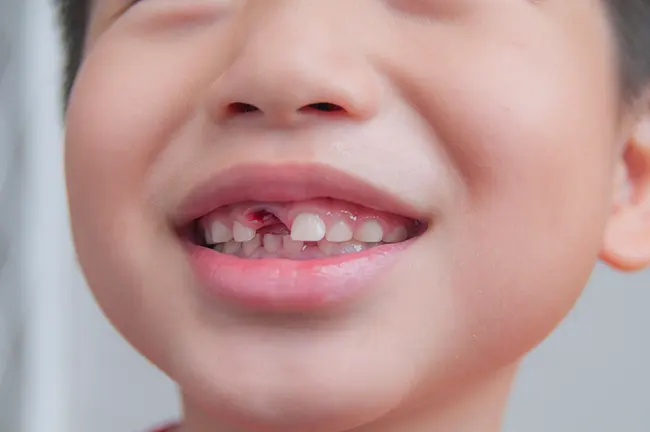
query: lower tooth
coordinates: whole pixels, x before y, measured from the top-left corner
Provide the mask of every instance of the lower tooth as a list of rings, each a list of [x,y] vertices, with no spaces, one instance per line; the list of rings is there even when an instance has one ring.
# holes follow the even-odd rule
[[[266,234],[263,238],[263,244],[266,251],[270,253],[274,253],[278,251],[282,246],[282,237],[276,235],[270,234]]]
[[[223,251],[223,253],[234,255],[235,254],[241,249],[242,244],[233,240],[228,242],[224,244]]]
[[[223,252],[224,250],[225,244],[223,243],[219,243],[212,246],[212,249],[217,252]]]
[[[296,241],[292,239],[290,235],[285,235],[287,236],[283,236],[283,248],[287,253],[291,255],[295,255],[302,252],[304,245],[304,241]]]
[[[242,243],[242,251],[244,255],[248,257],[252,256],[255,251],[261,246],[261,238],[259,234],[257,234],[253,239]]]
[[[335,244],[329,241],[322,241],[318,243],[318,246],[321,251],[324,255],[329,256],[335,253],[338,248],[338,244]]]

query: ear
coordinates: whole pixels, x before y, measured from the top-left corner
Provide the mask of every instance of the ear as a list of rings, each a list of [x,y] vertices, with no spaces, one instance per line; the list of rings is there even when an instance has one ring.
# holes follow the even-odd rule
[[[616,269],[624,271],[635,271],[650,266],[650,103],[644,103],[646,109],[642,111],[633,129],[632,135],[626,143],[618,169],[614,210],[608,222],[605,232],[603,245],[600,255],[600,259]]]

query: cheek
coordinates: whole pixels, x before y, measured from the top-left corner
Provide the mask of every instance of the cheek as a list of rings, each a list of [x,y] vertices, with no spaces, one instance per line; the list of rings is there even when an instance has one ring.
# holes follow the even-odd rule
[[[150,189],[160,156],[196,109],[198,89],[209,77],[209,70],[201,76],[189,69],[203,67],[185,46],[186,42],[173,40],[155,43],[144,38],[140,40],[119,33],[115,35],[108,34],[97,42],[87,56],[80,71],[71,97],[66,120],[66,171],[73,224],[88,231],[84,236],[95,242],[121,236],[119,223],[125,214],[154,203]]]
[[[616,94],[613,75],[590,75],[589,70],[609,70],[607,56],[589,62],[583,59],[566,60],[558,47],[559,54],[545,50],[524,55],[519,52],[489,52],[471,56],[473,64],[463,63],[435,73],[440,77],[434,90],[429,83],[425,93],[438,95],[430,103],[421,105],[454,167],[458,182],[457,198],[440,220],[446,243],[446,257],[458,323],[464,323],[465,350],[478,351],[478,355],[464,357],[481,360],[513,361],[541,341],[570,310],[586,283],[596,260],[605,224],[610,211],[616,129]],[[527,57],[533,53],[541,57],[535,61]]]
[[[457,320],[465,326],[466,348],[479,355],[469,357],[488,363],[491,358],[499,364],[519,358],[547,336],[571,309],[587,282],[597,257],[602,229],[605,224],[597,217],[594,221],[587,212],[565,213],[566,219],[560,220],[546,207],[561,206],[556,200],[525,205],[522,199],[531,192],[522,190],[520,195],[504,195],[489,206],[474,209],[450,224],[450,233],[455,239],[448,253],[457,258],[449,261],[451,287],[458,288],[451,295],[458,313]]]
[[[456,248],[465,248],[468,262],[459,264],[472,270],[454,272],[461,286],[471,286],[474,295],[463,296],[464,307],[481,333],[492,336],[499,350],[494,355],[503,355],[512,350],[527,350],[547,335],[571,308],[587,281],[596,260],[611,202],[611,154],[605,148],[602,138],[594,138],[588,129],[582,136],[572,128],[564,131],[560,120],[555,118],[558,130],[553,133],[529,131],[526,140],[521,140],[522,134],[505,131],[494,145],[504,147],[496,151],[486,151],[481,159],[482,173],[476,176],[465,209],[459,209],[458,218],[451,223],[462,241],[455,243]]]
[[[155,301],[143,302],[141,268],[152,269],[152,274],[157,275],[159,266],[144,247],[143,238],[154,238],[154,246],[163,260],[173,247],[160,234],[165,229],[163,217],[152,197],[150,182],[159,156],[185,122],[196,103],[193,88],[196,84],[181,53],[170,42],[169,49],[159,50],[139,46],[140,42],[131,39],[127,45],[116,36],[94,46],[78,76],[67,113],[66,124],[66,177],[74,241],[82,268],[101,306],[117,327],[130,337],[139,338],[140,329],[147,327],[137,323],[138,317],[156,316],[150,309],[157,307],[175,309],[165,303],[179,300],[171,290]],[[136,345],[146,349],[152,343],[144,336]],[[180,76],[191,78],[179,81]],[[172,259],[180,261],[176,253]]]

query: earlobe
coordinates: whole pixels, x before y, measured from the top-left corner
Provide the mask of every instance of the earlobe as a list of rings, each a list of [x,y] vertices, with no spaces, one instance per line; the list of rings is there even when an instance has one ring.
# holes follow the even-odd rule
[[[617,192],[627,191],[617,195],[614,210],[608,222],[604,235],[603,244],[600,255],[600,259],[616,269],[623,271],[636,271],[650,266],[650,112],[647,112],[640,120],[633,135],[628,141],[619,168],[620,176],[617,183]]]

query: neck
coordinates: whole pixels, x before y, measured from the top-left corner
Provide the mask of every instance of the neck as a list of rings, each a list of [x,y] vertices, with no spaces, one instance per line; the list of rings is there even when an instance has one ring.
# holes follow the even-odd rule
[[[516,364],[490,376],[465,388],[454,396],[445,393],[444,399],[434,402],[428,402],[394,414],[390,418],[380,419],[373,423],[346,432],[475,432],[500,432],[503,418],[511,387],[517,368]],[[187,397],[183,397],[184,421],[180,432],[253,432],[248,430],[225,425],[199,409]]]

